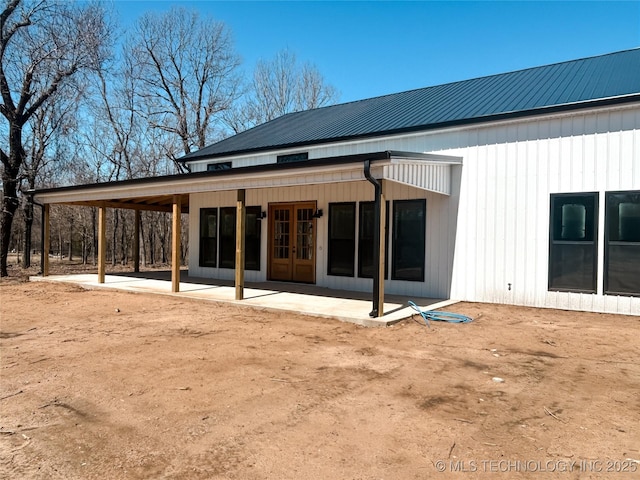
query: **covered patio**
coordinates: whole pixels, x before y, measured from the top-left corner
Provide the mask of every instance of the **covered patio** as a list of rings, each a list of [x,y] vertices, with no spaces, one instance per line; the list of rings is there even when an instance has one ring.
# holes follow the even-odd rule
[[[384,151],[380,152],[323,158],[288,164],[267,164],[238,168],[129,180],[107,183],[54,188],[32,191],[35,203],[42,206],[43,278],[54,281],[69,281],[90,287],[122,288],[127,290],[174,294],[276,309],[281,306],[288,311],[340,319],[368,325],[386,325],[412,315],[406,303],[409,299],[424,307],[439,303],[437,299],[402,298],[385,294],[385,200],[384,186],[387,182],[405,185],[447,196],[451,194],[451,168],[461,164],[461,158],[412,152]],[[313,285],[283,283],[276,281],[245,283],[245,224],[247,191],[261,189],[280,189],[293,186],[327,185],[364,180],[375,192],[373,239],[374,264],[372,293],[348,292],[342,296],[338,290]],[[181,230],[181,215],[189,213],[192,194],[205,192],[235,192],[236,200],[234,281],[189,278],[180,270]],[[98,208],[97,275],[50,276],[48,258],[50,235],[50,205],[68,205]],[[158,278],[148,278],[147,274],[138,275],[140,259],[140,211],[154,211],[171,213],[171,271]],[[134,210],[135,214],[133,242],[133,274],[106,275],[106,208]]]
[[[416,313],[407,303],[410,299],[422,308],[431,310],[445,307],[457,302],[450,300],[406,297],[395,295],[385,295],[384,317],[370,318],[371,294],[364,292],[340,291],[316,286],[281,282],[249,282],[245,284],[243,300],[236,300],[234,282],[215,279],[190,277],[185,270],[180,270],[179,291],[171,292],[172,271],[136,272],[112,274],[106,274],[102,282],[96,274],[51,275],[44,277],[31,277],[31,281],[62,282],[75,284],[88,289],[112,289],[140,293],[167,295],[241,306],[249,308],[333,319],[371,327],[388,326],[410,317]]]

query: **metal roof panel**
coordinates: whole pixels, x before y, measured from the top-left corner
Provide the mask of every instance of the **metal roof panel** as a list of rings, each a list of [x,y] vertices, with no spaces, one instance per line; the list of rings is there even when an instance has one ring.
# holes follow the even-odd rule
[[[622,102],[625,96],[640,96],[640,48],[614,53],[429,87],[310,110],[285,115],[192,153],[181,159],[186,161],[217,157],[252,151],[262,151],[370,136],[377,136],[409,130],[429,129],[454,124],[463,124],[515,115],[535,114],[544,109],[555,107],[579,108],[600,100],[617,99]]]

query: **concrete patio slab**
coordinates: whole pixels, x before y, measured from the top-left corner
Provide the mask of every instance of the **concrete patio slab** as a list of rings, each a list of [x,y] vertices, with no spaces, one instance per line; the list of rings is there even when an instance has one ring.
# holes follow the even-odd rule
[[[133,292],[158,294],[212,301],[265,310],[295,313],[325,318],[330,318],[367,326],[386,326],[410,317],[416,313],[407,303],[409,299],[425,310],[432,310],[445,307],[458,302],[452,300],[406,297],[391,295],[385,296],[384,315],[378,318],[368,317],[372,307],[371,294],[363,292],[338,291],[311,285],[305,285],[276,282],[246,283],[244,290],[244,300],[235,300],[235,288],[230,281],[189,277],[186,272],[182,272],[179,293],[171,292],[170,272],[153,272],[107,274],[104,283],[99,283],[97,274],[52,275],[45,277],[31,277],[30,281],[59,282],[72,283],[88,289],[114,289]]]

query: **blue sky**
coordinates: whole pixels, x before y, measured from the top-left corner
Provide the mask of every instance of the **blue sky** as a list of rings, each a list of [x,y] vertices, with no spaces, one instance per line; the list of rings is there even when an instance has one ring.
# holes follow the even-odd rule
[[[279,2],[221,1],[136,1],[114,0],[113,6],[125,31],[145,11],[163,12],[175,5],[181,5],[224,22],[232,32],[236,49],[243,59],[243,69],[250,73],[257,60],[270,58],[284,47],[295,53],[299,60],[314,63],[327,80],[341,92],[340,101],[344,102],[433,85],[606,53],[640,46],[640,1],[504,2],[357,1],[283,1]]]

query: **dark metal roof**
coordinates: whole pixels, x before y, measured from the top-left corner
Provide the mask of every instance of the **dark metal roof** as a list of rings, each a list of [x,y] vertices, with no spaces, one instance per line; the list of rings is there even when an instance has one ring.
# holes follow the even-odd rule
[[[226,156],[234,154],[263,151],[291,147],[300,147],[320,143],[431,129],[522,116],[640,100],[640,48],[625,51],[435,86],[285,115],[192,153],[180,159],[185,161]]]

